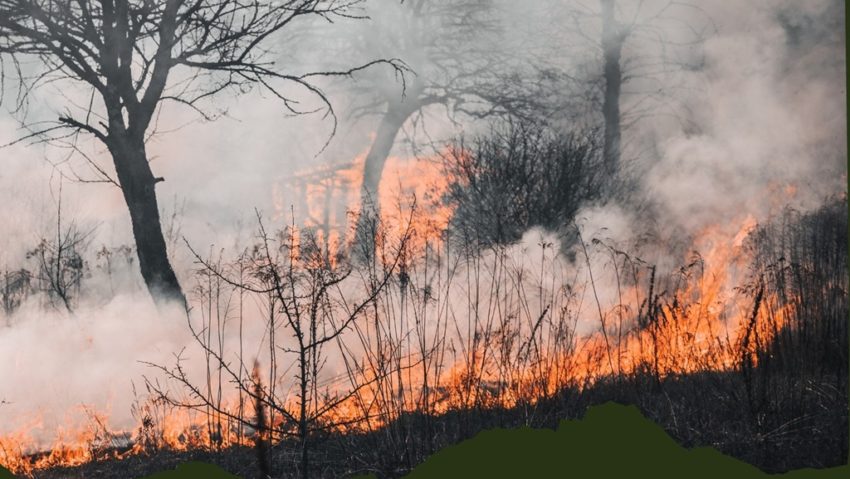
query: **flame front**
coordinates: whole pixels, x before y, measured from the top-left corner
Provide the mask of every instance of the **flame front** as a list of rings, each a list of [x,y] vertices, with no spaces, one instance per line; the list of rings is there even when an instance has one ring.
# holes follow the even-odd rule
[[[480,283],[457,284],[449,259],[437,259],[436,271],[427,272],[427,256],[421,269],[411,269],[410,278],[380,299],[389,306],[375,309],[367,322],[378,324],[383,320],[411,321],[411,332],[395,336],[419,341],[418,350],[409,344],[404,355],[365,348],[359,364],[365,365],[354,374],[364,386],[332,408],[324,419],[340,432],[374,430],[413,410],[433,414],[473,407],[513,407],[521,403],[529,404],[554,395],[566,387],[588,388],[604,377],[650,373],[658,379],[701,371],[729,371],[743,364],[755,365],[759,353],[793,313],[794,300],[776,298],[756,284],[756,294],[743,295],[737,290],[751,261],[743,243],[757,223],[752,215],[733,220],[734,227],[712,225],[695,234],[691,250],[701,253],[681,260],[689,265],[672,274],[677,279],[662,291],[660,273],[646,268],[631,284],[620,284],[617,302],[588,306],[592,285],[587,282],[567,288],[560,277],[540,278],[538,296],[527,293],[538,286],[526,287],[529,257],[513,258],[507,250],[467,261],[465,275],[486,273],[491,289],[481,294]],[[140,426],[133,431],[111,431],[105,414],[91,413],[89,426],[58,432],[52,445],[38,442],[25,430],[0,437],[0,464],[16,473],[30,475],[39,469],[76,465],[107,458],[120,458],[157,449],[213,449],[252,444],[254,430],[227,417],[242,414],[234,405],[242,399],[231,396],[224,400],[223,413],[158,408],[151,402],[139,411]],[[398,237],[406,219],[413,233],[408,250],[411,268],[429,247],[441,244],[453,211],[441,200],[450,183],[436,159],[389,158],[380,188],[382,222]],[[344,184],[347,207],[358,203],[363,155],[348,168],[336,171],[306,190],[308,219],[301,228],[316,228],[330,259],[346,240],[345,230],[328,220],[328,186]],[[289,262],[296,263],[304,257],[300,227],[291,229]],[[547,256],[544,245],[540,271],[558,270],[557,251]],[[578,335],[572,320],[598,324],[594,333]],[[375,364],[388,360],[399,373],[385,376]],[[343,391],[346,384],[329,385],[327,397],[334,398],[335,389]],[[438,363],[428,354],[439,346],[444,351]],[[377,327],[367,335],[392,334]],[[462,326],[455,317],[468,314]],[[458,333],[450,340],[445,339],[453,328]],[[32,430],[39,423],[37,419],[25,429]],[[322,225],[314,219],[326,214]],[[417,206],[411,215],[412,198]]]

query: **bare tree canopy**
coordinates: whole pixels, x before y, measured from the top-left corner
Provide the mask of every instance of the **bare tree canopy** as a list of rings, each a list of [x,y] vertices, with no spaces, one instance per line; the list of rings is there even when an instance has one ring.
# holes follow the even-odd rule
[[[701,45],[717,28],[697,3],[663,0],[644,2],[618,2],[614,0],[599,0],[598,7],[572,6],[565,13],[572,24],[571,32],[592,45],[596,44],[600,51],[601,69],[598,84],[604,133],[603,155],[606,174],[614,176],[620,174],[622,158],[622,130],[646,117],[665,115],[681,116],[680,105],[670,99],[670,93],[659,87],[663,81],[672,82],[674,73],[698,69],[702,63]],[[589,32],[588,25],[592,25],[599,31]],[[623,104],[623,100],[631,96],[633,101]]]
[[[552,99],[563,94],[564,74],[550,68],[540,68],[523,44],[505,41],[504,33],[511,28],[502,21],[504,5],[494,0],[453,0],[421,1],[400,2],[375,14],[373,31],[356,36],[353,49],[363,52],[380,52],[384,56],[398,56],[405,59],[416,74],[402,93],[384,78],[374,77],[356,92],[352,113],[355,117],[375,116],[379,119],[375,134],[364,162],[363,180],[361,188],[361,212],[357,224],[358,237],[366,245],[374,242],[367,226],[371,218],[380,214],[378,191],[385,164],[398,139],[406,132],[411,138],[420,133],[427,137],[424,110],[442,109],[450,123],[459,126],[462,119],[479,120],[510,116],[527,120],[539,120],[552,114],[560,104]],[[412,131],[404,132],[407,124]]]
[[[277,1],[245,0],[170,0],[163,2],[148,0],[1,0],[0,5],[0,54],[3,82],[13,72],[19,81],[19,94],[16,109],[21,111],[29,94],[41,84],[70,78],[92,90],[87,106],[77,107],[69,100],[69,108],[76,107],[53,122],[32,129],[26,139],[74,141],[81,132],[93,135],[105,145],[112,157],[116,175],[113,180],[104,169],[96,168],[106,180],[120,186],[130,212],[142,274],[148,287],[158,304],[171,299],[186,304],[181,288],[169,262],[159,216],[155,186],[162,178],[155,177],[144,148],[159,107],[167,100],[193,108],[205,118],[210,118],[200,103],[224,92],[239,93],[258,85],[265,88],[293,114],[306,113],[283,90],[283,85],[295,84],[319,99],[327,114],[335,118],[329,99],[311,81],[320,76],[345,76],[382,62],[401,72],[406,67],[398,60],[374,60],[347,70],[291,74],[282,72],[275,64],[271,49],[275,35],[305,16],[332,22],[340,18],[363,18],[359,0],[299,0]],[[37,74],[27,73],[24,57],[37,58],[44,66]]]

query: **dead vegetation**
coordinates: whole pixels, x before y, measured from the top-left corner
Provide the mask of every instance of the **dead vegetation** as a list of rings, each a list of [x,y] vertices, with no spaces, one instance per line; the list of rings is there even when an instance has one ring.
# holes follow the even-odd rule
[[[544,237],[535,244],[469,238],[460,222],[443,237],[413,242],[421,211],[409,210],[402,225],[374,221],[376,254],[352,263],[309,231],[292,225],[272,233],[259,216],[256,244],[231,261],[213,252],[196,255],[194,305],[188,324],[207,367],[200,378],[189,373],[185,356],[178,355],[173,364],[156,364],[133,412],[140,424],[132,444],[106,446],[82,466],[41,471],[39,477],[107,477],[127,467],[146,475],[188,458],[213,462],[245,477],[333,477],[364,473],[397,478],[440,449],[493,427],[555,427],[563,419],[581,417],[589,406],[611,400],[636,405],[685,446],[712,446],[771,472],[840,465],[847,460],[847,201],[842,196],[807,214],[790,210],[750,230],[739,253],[747,260],[747,273],[736,287],[737,324],[730,304],[720,313],[712,309],[719,297],[712,262],[732,260],[715,252],[694,253],[688,265],[666,272],[603,241],[576,234],[580,245],[571,260]],[[606,257],[619,292],[612,305],[597,296],[598,257]],[[257,318],[246,312],[252,305],[262,311],[259,344],[245,335]],[[455,196],[453,200],[473,202],[458,209],[479,207],[484,196]],[[189,415],[181,427],[173,422],[174,413]],[[587,267],[588,276],[576,275],[576,265]],[[495,181],[489,191],[510,191]],[[590,321],[598,325],[587,332],[579,328]],[[488,178],[514,181],[512,174]]]
[[[492,245],[478,249],[458,248],[458,256],[437,256],[413,259],[405,256],[403,235],[389,254],[379,254],[360,281],[370,286],[370,293],[333,320],[330,312],[344,303],[329,301],[329,291],[347,279],[320,254],[304,239],[301,259],[291,263],[292,231],[276,237],[285,241],[267,250],[264,241],[252,257],[254,283],[226,279],[232,291],[263,295],[269,300],[269,335],[277,321],[305,340],[292,350],[282,346],[287,340],[266,337],[295,367],[289,381],[279,372],[262,381],[243,367],[242,379],[216,348],[215,333],[210,337],[196,336],[210,355],[212,376],[224,374],[239,390],[242,414],[218,404],[215,389],[197,388],[177,370],[165,369],[189,389],[195,405],[169,399],[169,393],[156,389],[157,397],[175,407],[191,407],[259,441],[255,411],[267,410],[268,444],[260,459],[244,451],[253,443],[221,450],[219,422],[203,432],[209,436],[206,449],[221,452],[207,457],[249,477],[267,460],[271,476],[333,477],[363,473],[397,478],[440,449],[493,427],[556,427],[561,419],[581,417],[589,406],[611,400],[636,405],[685,446],[712,446],[770,472],[844,464],[847,450],[846,265],[842,257],[846,242],[846,199],[841,198],[812,213],[789,212],[752,231],[747,241],[751,283],[738,288],[746,319],[730,337],[704,350],[687,326],[697,312],[705,310],[688,286],[705,282],[705,265],[697,261],[664,280],[656,268],[609,248],[623,274],[623,285],[645,283],[639,300],[601,312],[608,323],[589,336],[576,333],[578,291],[590,285],[553,280],[547,265],[560,261],[549,244],[541,243],[539,264],[519,263],[508,246]],[[322,379],[319,343],[336,348],[346,367],[343,376]],[[203,261],[201,272],[224,279],[220,264]],[[323,322],[334,322],[335,328],[317,336]],[[289,400],[277,394],[293,386],[296,392]],[[285,251],[282,272],[280,259],[272,251]],[[283,355],[266,364],[282,364]]]

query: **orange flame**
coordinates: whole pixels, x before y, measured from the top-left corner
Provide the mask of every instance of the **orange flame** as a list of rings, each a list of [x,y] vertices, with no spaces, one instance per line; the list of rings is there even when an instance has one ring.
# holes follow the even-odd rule
[[[604,377],[616,374],[634,374],[649,370],[659,377],[709,370],[731,370],[743,359],[755,360],[754,354],[765,345],[793,312],[793,303],[782,303],[776,298],[759,298],[758,304],[740,301],[735,289],[748,262],[743,246],[757,219],[747,215],[732,223],[738,227],[710,226],[695,234],[694,249],[703,253],[697,262],[699,275],[682,269],[683,285],[665,299],[658,293],[631,306],[630,311],[639,313],[624,324],[616,324],[618,305],[602,312],[605,329],[578,340],[575,348],[565,352],[542,352],[524,367],[506,371],[493,367],[494,358],[482,351],[472,350],[446,370],[426,378],[422,372],[405,373],[407,383],[429,383],[429,391],[399,388],[392,378],[382,378],[374,371],[361,371],[363,384],[370,384],[332,409],[325,420],[339,424],[339,432],[379,428],[406,411],[419,410],[433,415],[474,405],[512,407],[523,401],[532,403],[569,385],[587,386]],[[106,431],[107,417],[94,414],[96,427],[79,428],[74,433],[62,433],[44,454],[33,446],[38,443],[27,433],[15,433],[0,437],[0,464],[16,473],[30,475],[40,469],[83,464],[97,459],[143,453],[149,448],[180,450],[250,445],[250,432],[226,419],[226,415],[208,415],[181,410],[172,410],[153,421],[142,420],[142,427],[131,433]],[[420,250],[439,239],[448,226],[453,211],[440,201],[450,184],[436,159],[394,158],[388,159],[379,192],[384,224],[401,228],[401,212],[409,209],[411,198],[415,196],[418,213],[410,218],[415,239],[411,249]],[[339,224],[329,221],[328,205],[338,193],[345,198],[345,206],[358,204],[364,153],[349,166],[324,175],[321,184],[307,185],[307,227],[318,227],[317,238],[325,243],[328,251],[337,251],[345,236]],[[300,256],[303,231],[292,228],[292,260]],[[623,297],[640,297],[642,287],[635,285]],[[394,412],[388,415],[363,415],[372,409]],[[413,369],[416,357],[404,360],[408,369]],[[322,223],[314,219],[321,214],[327,215]],[[340,187],[346,185],[343,193],[330,191]]]

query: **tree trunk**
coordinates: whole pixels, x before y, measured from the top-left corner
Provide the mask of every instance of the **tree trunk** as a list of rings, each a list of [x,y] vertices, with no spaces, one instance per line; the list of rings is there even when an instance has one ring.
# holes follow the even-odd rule
[[[185,308],[186,301],[179,283],[168,259],[166,243],[162,231],[155,189],[155,185],[159,180],[154,177],[147,160],[144,144],[141,140],[137,141],[127,139],[113,142],[110,148],[123,194],[130,213],[131,221],[141,273],[151,295],[158,307],[174,302]]]
[[[379,187],[385,164],[397,136],[399,132],[407,120],[421,105],[418,100],[419,91],[414,94],[390,103],[382,119],[364,163],[363,179],[361,187],[361,198],[356,229],[356,244],[363,256],[367,258],[371,258],[375,245],[375,223],[380,217]]]
[[[621,53],[625,35],[616,21],[614,9],[615,0],[601,0],[602,12],[602,40],[605,87],[603,105],[604,130],[603,161],[606,175],[617,175],[620,164],[620,154],[621,134],[620,101],[622,81],[621,63]]]

